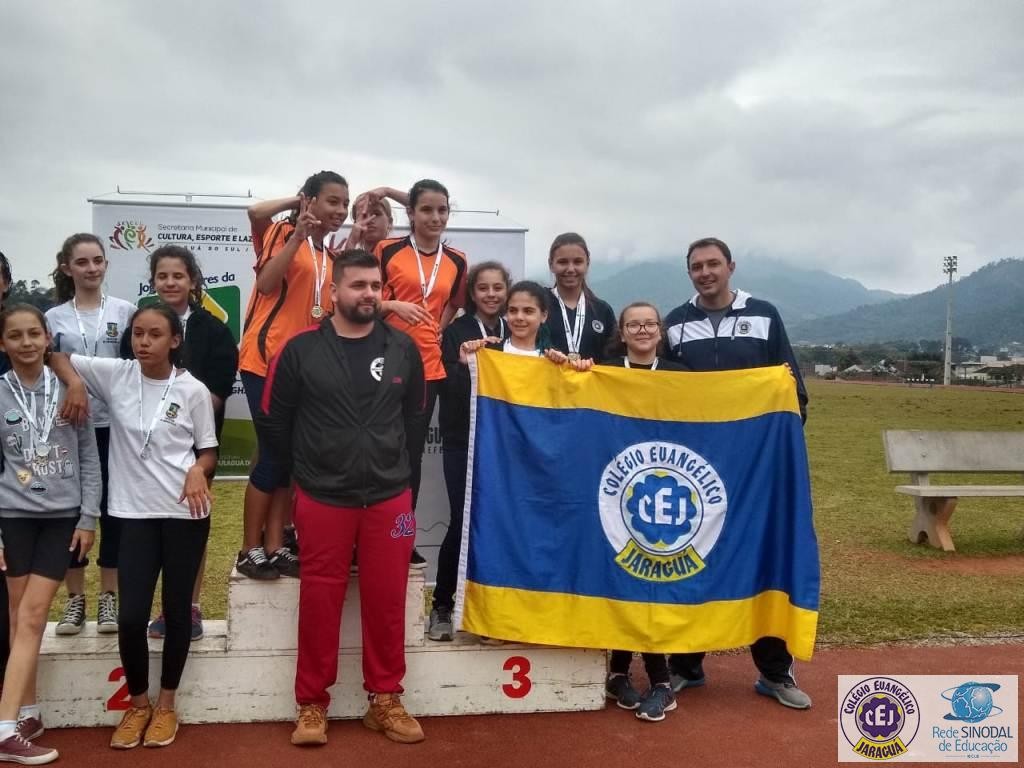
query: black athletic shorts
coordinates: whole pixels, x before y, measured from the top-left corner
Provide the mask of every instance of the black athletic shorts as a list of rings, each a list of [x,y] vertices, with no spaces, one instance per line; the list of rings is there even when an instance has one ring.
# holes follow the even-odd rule
[[[64,579],[69,561],[69,548],[78,521],[78,517],[41,519],[35,518],[6,518],[0,518],[0,531],[3,541],[8,577],[20,577],[33,574],[59,581]]]

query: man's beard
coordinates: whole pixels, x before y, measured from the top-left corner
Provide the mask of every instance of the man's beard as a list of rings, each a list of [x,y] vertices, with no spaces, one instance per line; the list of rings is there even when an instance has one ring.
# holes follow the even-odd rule
[[[374,303],[372,312],[367,313],[364,308],[370,305],[357,304],[350,307],[339,305],[338,310],[343,317],[350,322],[356,324],[368,324],[372,323],[377,319],[379,312],[379,305]]]

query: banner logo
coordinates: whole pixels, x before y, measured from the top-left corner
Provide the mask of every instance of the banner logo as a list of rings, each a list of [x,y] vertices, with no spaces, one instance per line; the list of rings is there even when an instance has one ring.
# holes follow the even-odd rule
[[[140,221],[125,220],[117,223],[108,239],[110,248],[120,250],[142,250],[148,253],[154,245],[153,241],[147,233],[146,225]]]
[[[953,720],[971,723],[980,722],[990,716],[1002,714],[1003,708],[994,705],[992,693],[1000,689],[1000,684],[990,683],[968,682],[942,692],[942,698],[950,702],[952,711],[944,716],[944,720]]]
[[[911,743],[917,734],[920,723],[920,707],[912,692],[900,681],[886,676],[864,679],[847,692],[840,705],[840,722],[843,734],[857,755],[874,760],[890,760],[906,754]]]
[[[654,441],[635,444],[621,451],[605,468],[598,487],[599,508],[604,534],[615,552],[615,562],[631,576],[645,581],[669,582],[689,578],[704,569],[706,559],[716,543],[724,523],[727,505],[726,489],[718,473],[707,460],[682,444]]]

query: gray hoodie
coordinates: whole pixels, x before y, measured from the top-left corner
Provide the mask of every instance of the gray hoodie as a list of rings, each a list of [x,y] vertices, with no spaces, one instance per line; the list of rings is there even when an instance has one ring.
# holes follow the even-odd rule
[[[101,495],[101,475],[95,434],[91,423],[77,427],[61,418],[58,413],[47,439],[50,450],[45,458],[37,457],[33,450],[30,427],[8,383],[0,377],[0,442],[2,469],[0,473],[0,532],[3,518],[78,518],[76,528],[95,531]],[[41,375],[33,387],[25,387],[26,400],[31,391],[36,393],[37,415],[42,410],[44,391],[44,381]],[[59,405],[63,404],[65,393],[62,385]],[[8,375],[14,380],[15,374],[12,370]]]

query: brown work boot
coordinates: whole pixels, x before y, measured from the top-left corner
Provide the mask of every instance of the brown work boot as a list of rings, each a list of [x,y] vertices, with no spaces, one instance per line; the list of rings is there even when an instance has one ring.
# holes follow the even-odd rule
[[[145,707],[131,707],[125,712],[110,741],[110,747],[117,749],[132,749],[140,744],[153,713],[152,707],[147,704]]]
[[[296,726],[291,735],[291,744],[299,746],[307,746],[322,745],[327,743],[327,715],[326,708],[317,704],[306,704],[301,706],[296,722]]]
[[[178,721],[174,709],[157,708],[153,712],[151,721],[145,733],[143,747],[161,747],[170,745],[174,741],[178,728]]]
[[[401,702],[398,694],[383,693],[371,694],[368,710],[363,719],[364,725],[374,731],[383,732],[386,737],[396,742],[403,743],[414,743],[423,741],[425,737],[422,729],[419,724],[405,709]]]

